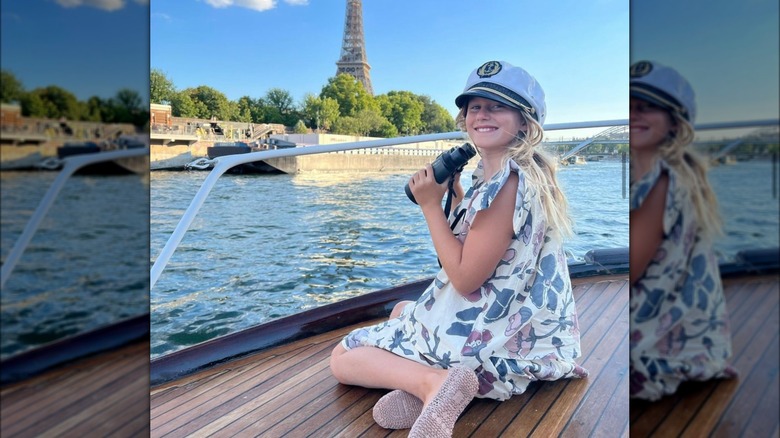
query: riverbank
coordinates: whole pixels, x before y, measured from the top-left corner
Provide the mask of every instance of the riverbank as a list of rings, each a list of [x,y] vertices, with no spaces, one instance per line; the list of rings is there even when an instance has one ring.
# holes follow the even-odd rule
[[[416,170],[423,167],[441,153],[454,147],[461,145],[464,141],[443,141],[439,140],[378,148],[362,149],[313,155],[305,155],[272,160],[267,163],[286,173],[317,171],[354,171],[363,172]],[[187,136],[183,133],[165,135],[153,132],[150,153],[150,170],[184,170],[186,165],[200,158],[208,158],[208,148],[220,142],[233,141],[211,136],[202,139],[195,135]],[[316,134],[273,134],[269,138],[296,144],[296,147],[304,147],[374,140],[379,138],[357,136],[314,133]],[[258,146],[260,142],[245,142],[250,146]]]

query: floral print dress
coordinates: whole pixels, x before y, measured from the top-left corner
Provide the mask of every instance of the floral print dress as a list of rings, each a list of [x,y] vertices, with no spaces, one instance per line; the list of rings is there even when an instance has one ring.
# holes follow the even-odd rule
[[[736,371],[727,364],[727,359],[732,353],[726,305],[717,262],[710,241],[703,238],[695,218],[695,211],[687,188],[681,184],[675,171],[659,158],[647,174],[631,186],[630,210],[640,207],[662,174],[668,174],[669,181],[663,217],[663,240],[653,259],[642,276],[631,286],[630,303],[630,397],[654,400],[675,392],[682,381],[736,376]]]
[[[465,209],[464,217],[453,230],[462,243],[479,211],[488,208],[513,171],[519,174],[519,179],[513,223],[514,236],[509,247],[490,278],[479,288],[464,296],[456,292],[443,268],[417,301],[406,306],[400,317],[376,325],[355,330],[343,338],[342,345],[347,349],[363,346],[378,347],[423,364],[446,369],[456,364],[467,366],[476,371],[480,384],[478,397],[502,400],[525,391],[531,381],[587,376],[587,372],[574,361],[581,355],[579,331],[567,264],[560,238],[547,229],[545,214],[538,193],[525,184],[524,174],[513,160],[509,160],[503,169],[486,182],[483,178],[482,162],[478,164],[473,176],[473,184],[451,216],[455,217]]]

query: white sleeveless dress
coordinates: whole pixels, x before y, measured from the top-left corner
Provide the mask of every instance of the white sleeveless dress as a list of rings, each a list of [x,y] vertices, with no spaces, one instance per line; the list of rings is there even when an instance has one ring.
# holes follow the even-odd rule
[[[519,175],[513,224],[514,238],[492,275],[481,287],[465,296],[455,290],[443,268],[417,301],[406,306],[400,317],[376,325],[355,330],[343,339],[342,344],[346,349],[367,346],[381,348],[419,363],[446,369],[456,364],[464,365],[476,371],[480,382],[479,397],[503,400],[524,392],[531,381],[587,376],[587,371],[574,362],[581,354],[579,330],[566,259],[560,238],[548,231],[544,210],[536,191],[526,186],[523,171],[510,159],[503,169],[487,182],[483,181],[483,170],[481,161],[473,174],[473,184],[451,216],[451,221],[465,208],[465,214],[454,230],[458,239],[463,242],[478,211],[488,208],[512,171]]]

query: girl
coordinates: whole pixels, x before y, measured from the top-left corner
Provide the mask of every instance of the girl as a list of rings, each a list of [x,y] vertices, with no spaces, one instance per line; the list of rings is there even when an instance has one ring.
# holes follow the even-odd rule
[[[735,372],[726,362],[731,352],[726,306],[717,263],[712,250],[712,237],[720,232],[720,223],[716,199],[706,177],[707,166],[688,146],[694,139],[692,123],[695,116],[694,92],[687,81],[673,69],[654,62],[642,61],[631,66],[630,135],[631,164],[630,229],[630,280],[632,284],[630,303],[630,393],[632,397],[654,400],[675,392],[681,381],[735,376]]]
[[[489,61],[470,73],[464,92],[456,98],[458,127],[465,129],[481,156],[470,190],[464,194],[455,174],[455,194],[461,201],[448,221],[441,206],[448,183],[436,184],[430,164],[412,177],[408,184],[424,215],[442,270],[417,301],[398,303],[386,323],[353,331],[333,350],[330,370],[341,383],[367,387],[395,389],[377,402],[373,414],[379,426],[396,429],[412,427],[409,437],[430,437],[451,436],[456,419],[475,396],[503,400],[525,391],[530,381],[587,376],[587,372],[574,362],[580,355],[579,329],[562,240],[571,230],[565,197],[557,185],[554,163],[535,148],[541,141],[546,110],[543,90],[532,76],[522,69],[501,61]]]

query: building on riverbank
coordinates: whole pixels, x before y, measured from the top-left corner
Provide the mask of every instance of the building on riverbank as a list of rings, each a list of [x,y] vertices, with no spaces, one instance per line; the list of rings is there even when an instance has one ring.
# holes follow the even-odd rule
[[[14,170],[33,169],[44,160],[48,158],[57,157],[57,149],[68,143],[83,143],[90,142],[101,145],[115,140],[124,135],[134,135],[138,132],[134,125],[127,123],[109,123],[68,120],[64,118],[56,119],[29,117],[23,116],[20,105],[3,103],[0,108],[0,169],[7,170]]]

